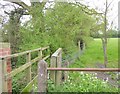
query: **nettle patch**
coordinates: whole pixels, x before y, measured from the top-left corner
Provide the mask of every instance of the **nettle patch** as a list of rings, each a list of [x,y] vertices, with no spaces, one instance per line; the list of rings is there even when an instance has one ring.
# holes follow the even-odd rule
[[[105,80],[101,80],[96,77],[96,73],[92,74],[94,73],[90,74],[82,72],[70,72],[69,75],[70,75],[68,80],[67,81],[62,83],[60,86],[56,87],[55,86],[52,81],[48,80],[48,92],[118,92],[118,88],[114,88],[112,87],[108,84],[108,80],[104,81]]]

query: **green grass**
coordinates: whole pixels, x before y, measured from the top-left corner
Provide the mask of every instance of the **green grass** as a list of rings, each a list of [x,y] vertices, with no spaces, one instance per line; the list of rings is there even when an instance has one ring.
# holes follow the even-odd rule
[[[95,74],[89,74],[81,72],[70,72],[69,77],[69,79],[58,87],[55,87],[53,83],[50,81],[48,81],[48,91],[51,92],[118,92],[118,88],[113,87],[111,86],[106,82],[96,78]],[[74,63],[69,66],[73,68],[82,67],[96,67],[96,63],[102,63],[103,65],[104,61],[102,45],[102,43],[100,39],[95,39],[89,43],[85,51],[81,57]],[[114,38],[112,39],[108,39],[108,63],[109,61],[108,66],[109,67],[118,67],[118,39]]]
[[[88,44],[86,49],[82,56],[81,55],[80,60],[77,60],[74,66],[77,67],[96,67],[96,63],[100,63],[104,64],[104,60],[103,51],[101,39],[95,39]],[[110,67],[113,68],[118,67],[118,39],[116,38],[110,38],[109,40],[108,38],[108,43],[107,47],[108,47],[107,51],[108,57],[108,66],[106,67]]]

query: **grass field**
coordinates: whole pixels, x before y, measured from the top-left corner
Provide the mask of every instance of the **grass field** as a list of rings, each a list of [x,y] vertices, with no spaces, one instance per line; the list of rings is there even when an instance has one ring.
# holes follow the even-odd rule
[[[103,52],[101,39],[95,39],[89,43],[86,49],[83,54],[80,58],[80,60],[77,60],[75,64],[77,65],[74,67],[96,67],[96,63],[100,63],[104,64],[104,61]],[[108,51],[107,55],[108,53],[108,66],[106,67],[110,67],[113,68],[118,67],[118,39],[116,38],[112,38],[108,39],[108,44],[107,46],[108,48],[107,53]]]

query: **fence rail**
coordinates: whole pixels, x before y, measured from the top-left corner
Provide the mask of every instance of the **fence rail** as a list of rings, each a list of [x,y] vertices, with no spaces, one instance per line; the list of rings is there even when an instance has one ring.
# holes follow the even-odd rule
[[[58,73],[57,75],[57,71],[83,71],[96,72],[96,71],[103,72],[120,72],[120,68],[48,68],[47,66],[47,62],[46,62],[42,60],[39,62],[39,64],[38,69],[39,67],[38,76],[39,76],[38,83],[38,91],[41,92],[46,92],[47,82],[47,78],[46,80],[47,76],[47,71],[55,71],[56,73],[55,72],[55,77],[57,77]],[[55,85],[57,86],[61,84],[62,77],[60,78],[59,79],[61,81],[56,81],[58,80],[57,78],[53,79],[54,78],[50,79],[53,80]],[[41,68],[40,66],[45,66]],[[43,86],[42,87],[42,88],[39,87]]]
[[[10,55],[2,56],[0,58],[11,58],[20,56],[30,53],[38,51],[42,51],[48,49],[50,47],[48,46],[46,47],[40,48],[32,50],[26,51],[23,52]]]
[[[120,72],[120,68],[47,68],[48,71],[93,71],[91,72],[95,71],[106,72]]]
[[[30,85],[32,85],[36,79],[37,79],[38,75],[34,78],[32,80],[31,72],[32,74],[31,70],[31,66],[35,63],[38,62],[38,61],[43,59],[44,60],[48,59],[50,56],[51,55],[48,55],[44,57],[42,57],[42,51],[46,50],[50,47],[48,46],[46,47],[36,49],[23,52],[10,55],[3,56],[1,57],[3,62],[2,63],[2,74],[0,75],[3,75],[2,80],[2,84],[1,83],[0,85],[2,85],[2,93],[3,92],[8,92],[7,81],[13,77],[17,74],[25,70],[27,70],[27,76],[26,74],[27,80],[28,85],[25,87],[26,88],[22,90],[24,90],[30,87]],[[26,63],[18,68],[15,69],[8,73],[6,70],[6,62],[7,64],[6,59],[10,59],[15,57],[22,56],[22,55],[26,55]],[[38,51],[38,56],[35,58],[31,60],[31,53],[34,52],[35,52]]]

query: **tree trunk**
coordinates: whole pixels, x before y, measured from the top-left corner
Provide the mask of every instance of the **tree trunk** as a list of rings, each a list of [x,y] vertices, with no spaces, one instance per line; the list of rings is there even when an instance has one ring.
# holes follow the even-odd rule
[[[107,52],[107,42],[102,39],[103,50],[104,56],[104,65],[106,69],[108,61]]]
[[[104,65],[106,69],[108,61],[107,54],[107,19],[108,5],[108,1],[106,0],[106,7],[104,17],[105,15],[104,20],[104,25],[105,23],[104,28],[104,37],[103,35],[104,39],[101,41],[103,42],[103,46],[104,58]]]

